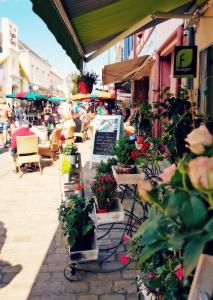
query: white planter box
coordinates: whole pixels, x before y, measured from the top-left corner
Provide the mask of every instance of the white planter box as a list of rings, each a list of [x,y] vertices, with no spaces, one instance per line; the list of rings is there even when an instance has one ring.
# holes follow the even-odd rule
[[[138,181],[141,177],[141,174],[118,174],[117,172],[118,166],[112,166],[113,175],[118,185],[123,184],[132,184],[136,185]]]
[[[124,217],[125,215],[123,207],[121,203],[120,199],[117,198],[116,200],[116,204],[115,208],[111,211],[106,213],[97,213],[95,208],[94,210],[94,216],[93,218],[97,226],[103,224],[107,224],[111,223],[122,222],[124,221]]]
[[[78,161],[77,157],[78,159],[78,154],[77,153],[72,155],[67,155],[67,157],[71,165],[76,165]]]
[[[92,242],[92,246],[91,249],[86,250],[82,251],[77,251],[73,252],[71,249],[71,247],[69,247],[69,254],[71,262],[84,262],[88,261],[97,260],[98,256],[98,246],[96,234],[94,233]]]

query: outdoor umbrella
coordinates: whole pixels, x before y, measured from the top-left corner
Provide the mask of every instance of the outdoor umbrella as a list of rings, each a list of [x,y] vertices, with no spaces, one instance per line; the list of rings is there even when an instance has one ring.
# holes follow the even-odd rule
[[[95,91],[87,96],[90,98],[95,98],[110,99],[114,99],[115,97],[115,95],[108,92],[102,91]]]
[[[13,94],[7,94],[5,95],[7,99],[8,98],[16,98],[16,93],[11,93]]]
[[[71,98],[71,100],[76,101],[87,99],[89,98],[89,94],[75,94],[77,95],[72,95]]]
[[[55,102],[55,103],[58,102],[63,102],[67,101],[63,98],[55,97],[52,97],[48,98],[48,101]]]
[[[49,99],[45,96],[41,94],[35,93],[26,92],[22,92],[17,94],[16,94],[15,98],[23,99],[28,100],[47,100]]]

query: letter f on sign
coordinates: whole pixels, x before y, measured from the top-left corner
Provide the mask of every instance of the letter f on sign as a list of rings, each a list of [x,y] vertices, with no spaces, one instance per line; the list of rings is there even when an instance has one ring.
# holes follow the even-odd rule
[[[187,67],[191,65],[193,58],[193,50],[191,49],[182,49],[177,53],[176,58],[176,66],[180,68],[183,67]]]

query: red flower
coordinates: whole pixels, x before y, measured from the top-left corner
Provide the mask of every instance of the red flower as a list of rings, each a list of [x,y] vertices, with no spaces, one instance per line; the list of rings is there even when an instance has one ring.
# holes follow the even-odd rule
[[[141,150],[140,148],[141,153],[145,153],[146,151],[150,146],[150,144],[148,143],[144,143],[143,145],[142,143]]]
[[[99,187],[98,187],[95,189],[99,192],[103,191],[103,188]]]
[[[166,152],[162,154],[164,155],[163,156],[166,158],[170,157],[172,155],[170,153]]]
[[[135,160],[138,156],[139,156],[137,151],[133,150],[132,150],[130,154],[130,157]]]
[[[99,178],[99,181],[103,182],[105,180],[104,176],[99,176],[98,180]]]
[[[127,265],[129,261],[129,256],[127,255],[124,255],[120,256],[120,261],[122,265]]]
[[[176,276],[179,280],[180,281],[184,280],[183,279],[184,271],[182,267],[182,264],[179,264],[178,267],[177,271],[175,273]]]
[[[60,136],[60,140],[63,141],[65,141],[65,137],[64,134],[61,134]]]
[[[130,239],[130,235],[129,237],[126,233],[123,238],[123,240],[124,244],[128,244],[128,243]]]

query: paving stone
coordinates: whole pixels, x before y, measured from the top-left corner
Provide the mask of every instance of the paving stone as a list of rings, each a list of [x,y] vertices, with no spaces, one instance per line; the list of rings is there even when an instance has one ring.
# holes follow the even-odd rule
[[[103,294],[111,292],[112,288],[112,281],[90,281],[90,291],[91,291],[96,294],[98,295],[99,294]]]
[[[63,274],[64,269],[66,265],[67,264],[63,264],[55,262],[55,263],[48,264],[48,271],[51,272],[62,272]]]
[[[51,300],[76,300],[76,297],[78,296],[74,295],[52,295],[51,298]]]
[[[78,300],[98,300],[98,296],[96,295],[84,295],[80,296]],[[111,299],[110,297],[109,299]]]
[[[119,272],[112,272],[110,273],[98,273],[97,275],[97,279],[100,280],[112,280],[121,279],[121,273]]]
[[[81,281],[79,282],[70,282],[66,280],[64,283],[64,291],[65,293],[69,293],[69,291],[72,295],[74,293],[77,294],[75,293],[81,294],[87,292],[88,292],[89,288],[89,286],[88,282]]]
[[[104,295],[100,296],[100,300],[126,300],[126,299],[125,295],[120,295],[122,294],[117,295],[119,294],[115,295],[112,294],[108,295]]]
[[[134,279],[139,275],[140,271],[132,270],[126,270],[122,272],[122,277],[125,279]]]
[[[135,284],[133,280],[122,280],[118,281],[115,281],[114,286],[114,291],[118,293],[128,292],[128,294],[132,294],[137,293],[137,289]]]
[[[51,279],[52,275],[53,274],[45,272],[43,273],[39,273],[38,277],[37,278],[37,282],[42,282],[49,281]]]

